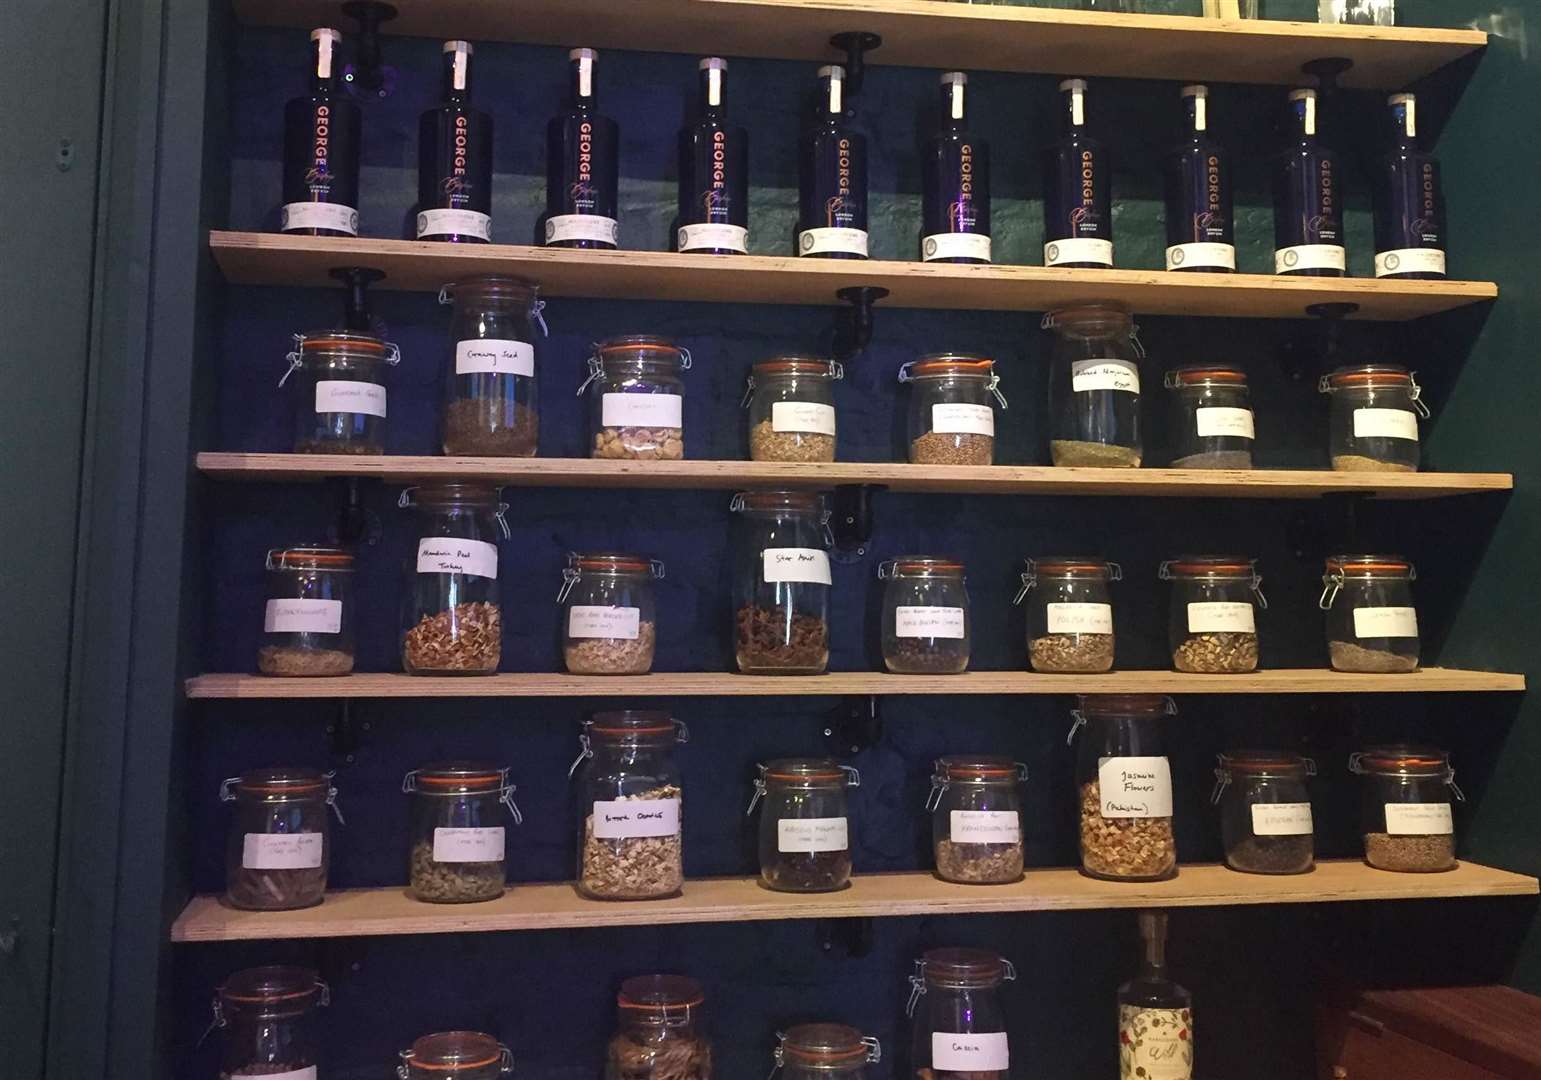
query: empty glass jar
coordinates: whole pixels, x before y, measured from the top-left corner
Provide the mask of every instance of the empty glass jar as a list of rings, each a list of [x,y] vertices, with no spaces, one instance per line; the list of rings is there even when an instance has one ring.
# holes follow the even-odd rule
[[[332,774],[310,769],[259,769],[224,780],[220,788],[220,801],[233,804],[226,849],[226,900],[231,906],[247,910],[278,911],[305,908],[321,903],[326,890],[331,842],[329,812],[342,819],[336,803],[337,791],[331,784]]]
[[[354,555],[345,549],[319,546],[302,546],[270,550],[266,555],[267,591],[261,644],[258,651],[258,670],[263,674],[279,676],[332,676],[349,674],[353,669],[355,649],[353,599]]]
[[[1252,453],[1256,430],[1246,375],[1240,368],[1206,365],[1186,367],[1167,373],[1164,384],[1171,391],[1173,456],[1172,467],[1199,469],[1250,469],[1253,465]]]
[[[1099,673],[1111,670],[1115,657],[1115,636],[1109,583],[1123,579],[1120,565],[1095,558],[1071,557],[1045,557],[1026,560],[1027,570],[1021,575],[1022,587],[1014,601],[1017,605],[1027,600],[1027,639],[1029,663],[1034,671],[1056,673]]]
[[[442,444],[445,455],[532,457],[537,453],[539,422],[534,323],[546,330],[536,284],[525,279],[481,274],[444,287],[439,294],[440,304],[454,303],[451,330],[453,359],[446,377]]]
[[[624,335],[595,344],[588,360],[589,376],[579,388],[578,395],[589,394],[593,438],[591,457],[607,459],[645,459],[678,460],[683,458],[683,372],[691,368],[690,352],[660,337],[645,335]]]
[[[1087,304],[1046,314],[1042,326],[1055,332],[1050,369],[1051,458],[1055,466],[1106,467],[1139,467],[1143,456],[1140,414],[1140,362],[1145,356],[1129,313],[1116,305]]]
[[[1390,364],[1340,368],[1321,379],[1320,390],[1330,395],[1330,456],[1334,471],[1417,472],[1420,460],[1418,420],[1430,416],[1412,372]]]
[[[1314,830],[1307,778],[1317,774],[1314,762],[1297,754],[1272,751],[1244,750],[1219,754],[1215,772],[1217,783],[1212,799],[1219,807],[1226,864],[1236,871],[1264,874],[1294,874],[1308,872],[1314,864]]]
[[[1372,747],[1350,756],[1349,770],[1365,777],[1362,824],[1366,863],[1382,870],[1409,872],[1438,872],[1456,867],[1453,810],[1453,801],[1466,801],[1456,783],[1447,751],[1404,745]]]
[[[749,444],[751,461],[834,462],[837,430],[833,382],[844,377],[841,364],[825,359],[796,356],[785,356],[753,364],[744,401],[749,411]]]
[[[1173,582],[1169,622],[1169,640],[1173,665],[1177,671],[1196,673],[1244,673],[1256,670],[1260,658],[1255,609],[1267,609],[1255,560],[1231,556],[1183,556],[1160,565],[1160,578]]]
[[[815,493],[787,491],[758,491],[736,494],[730,508],[738,515],[735,528],[734,561],[735,656],[739,671],[748,674],[821,674],[827,669],[829,654],[828,611],[832,579],[827,550],[832,543],[822,496]]]
[[[466,1031],[452,1031],[427,1035],[415,1040],[410,1049],[400,1052],[401,1063],[397,1067],[398,1080],[493,1080],[513,1073],[512,1051],[490,1035]]]
[[[946,948],[927,951],[916,963],[908,1009],[913,1021],[912,1056],[913,1076],[918,1080],[965,1077],[971,1080],[1007,1080],[1010,1074],[1010,1057],[1005,1014],[998,996],[1001,983],[1017,978],[1011,963],[992,951],[968,948]]]
[[[340,331],[325,331],[310,335],[294,334],[295,348],[285,356],[289,365],[279,382],[280,388],[291,382],[295,402],[294,451],[298,453],[381,454],[385,448],[385,424],[387,413],[386,368],[400,363],[399,347],[370,335]]]
[[[1331,667],[1338,671],[1384,673],[1416,671],[1420,660],[1420,634],[1410,585],[1417,575],[1411,563],[1397,555],[1347,554],[1330,556],[1326,561],[1320,606],[1327,613],[1327,638]]]
[[[598,713],[586,723],[580,739],[581,753],[573,767],[579,792],[578,800],[584,820],[579,837],[579,891],[595,899],[636,900],[673,896],[683,885],[682,844],[682,784],[673,756],[674,746],[689,739],[686,727],[660,710],[622,710]]]
[[[828,892],[846,888],[852,874],[847,790],[860,785],[858,770],[827,759],[779,759],[760,765],[750,812],[762,801],[758,847],[762,882],[773,890],[791,892]]]
[[[319,1046],[317,1010],[330,1004],[329,988],[312,969],[275,965],[242,970],[230,975],[216,993],[213,1004],[214,1026],[225,1032],[220,1080],[248,1077],[312,1080],[318,1075]]]
[[[652,667],[656,645],[656,604],[653,581],[664,577],[663,563],[626,554],[604,553],[586,555],[571,553],[557,600],[562,612],[564,662],[569,673],[589,675],[646,674]]]
[[[964,566],[958,561],[928,556],[906,556],[878,565],[879,578],[886,578],[883,606],[882,652],[888,671],[905,674],[958,674],[967,670],[971,651],[971,627]]]
[[[509,536],[498,489],[490,484],[456,482],[427,485],[403,490],[398,505],[420,512],[415,558],[408,568],[403,613],[403,666],[410,674],[489,674],[497,671],[501,653],[501,619],[498,580],[498,538]]]
[[[992,359],[968,354],[946,352],[930,354],[900,367],[898,381],[911,384],[908,417],[909,462],[917,464],[948,465],[988,465],[993,464],[997,407],[1004,411],[1008,404],[998,388],[999,382]]]
[[[881,1047],[877,1038],[863,1035],[856,1029],[845,1025],[826,1023],[796,1025],[777,1036],[778,1042],[774,1058],[781,1080],[865,1080],[868,1074],[867,1065],[881,1062]]]
[[[512,798],[516,787],[508,781],[508,769],[475,762],[446,762],[424,766],[405,774],[401,790],[411,796],[409,875],[411,893],[419,900],[436,903],[459,903],[495,899],[504,892],[506,876],[506,831],[502,820],[505,810],[517,825],[523,820]]]
[[[617,999],[619,1029],[609,1044],[606,1080],[712,1080],[712,1050],[704,1030],[704,991],[695,979],[672,975],[649,975],[625,979]]]
[[[945,881],[972,884],[1007,884],[1021,879],[1025,864],[1021,820],[1021,788],[1027,779],[1027,766],[1004,757],[948,756],[936,760],[927,807],[931,813],[935,873]]]
[[[1164,749],[1163,720],[1177,711],[1171,699],[1163,695],[1082,695],[1070,736],[1080,738],[1076,772],[1080,795],[1080,843],[1083,872],[1092,877],[1108,880],[1146,881],[1170,878],[1177,874],[1171,771]]]

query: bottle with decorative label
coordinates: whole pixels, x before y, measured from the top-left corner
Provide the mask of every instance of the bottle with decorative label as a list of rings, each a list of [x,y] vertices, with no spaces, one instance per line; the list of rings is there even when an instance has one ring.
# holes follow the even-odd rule
[[[1167,977],[1165,959],[1167,914],[1159,911],[1141,911],[1138,917],[1143,944],[1143,960],[1138,974],[1118,990],[1120,1080],[1192,1080],[1194,1054],[1191,993]]]
[[[867,207],[868,183],[866,137],[846,123],[844,98],[845,68],[831,65],[818,70],[819,88],[815,119],[803,137],[799,158],[800,213],[797,252],[800,256],[848,259],[868,258]]]
[[[976,138],[968,131],[965,99],[966,73],[949,71],[941,76],[941,118],[937,134],[929,141],[923,160],[924,191],[921,248],[922,260],[949,263],[989,263],[991,259],[990,217],[990,154],[988,142]]]
[[[1274,201],[1276,273],[1303,276],[1342,277],[1346,272],[1346,253],[1341,208],[1342,172],[1337,155],[1318,139],[1319,95],[1315,89],[1296,89],[1290,95],[1293,138],[1276,165]]]
[[[571,81],[569,104],[547,123],[547,209],[544,227],[544,242],[547,246],[613,249],[618,245],[618,127],[613,120],[598,114],[594,84],[595,50],[580,47],[569,52]]]
[[[491,189],[494,129],[489,115],[470,106],[470,65],[473,48],[469,42],[453,39],[443,44],[443,104],[421,114],[419,138],[419,207],[416,226],[417,238],[453,242],[488,242],[491,238]]]
[[[1167,244],[1166,269],[1172,271],[1234,272],[1236,268],[1233,203],[1229,162],[1226,152],[1208,133],[1208,86],[1191,84],[1182,89],[1185,122],[1183,138],[1167,159],[1165,203]]]
[[[682,129],[679,136],[679,177],[677,251],[716,254],[747,254],[748,232],[748,138],[744,128],[728,124],[724,101],[724,84],[727,61],[715,56],[699,61],[700,93],[697,119]]]
[[[1044,201],[1045,217],[1045,265],[1050,267],[1111,268],[1114,262],[1111,203],[1111,165],[1103,144],[1089,133],[1086,117],[1087,81],[1077,78],[1061,81],[1061,134],[1045,153]]]
[[[317,28],[309,35],[313,46],[313,83],[309,94],[293,99],[286,104],[282,204],[279,229],[284,232],[323,236],[357,236],[358,226],[361,109],[357,103],[338,93],[334,73],[340,66],[341,32],[331,28]]]
[[[1401,92],[1388,98],[1393,142],[1374,173],[1375,276],[1408,279],[1442,279],[1446,277],[1446,217],[1439,162],[1434,156],[1418,148],[1416,95]]]

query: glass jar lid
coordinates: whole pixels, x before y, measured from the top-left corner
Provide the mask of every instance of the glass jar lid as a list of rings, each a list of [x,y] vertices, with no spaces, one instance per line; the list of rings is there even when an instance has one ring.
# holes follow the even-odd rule
[[[1322,378],[1320,388],[1324,393],[1349,388],[1367,389],[1400,387],[1417,389],[1413,373],[1400,365],[1373,365],[1342,366]]]
[[[751,369],[751,379],[797,376],[831,379],[843,378],[843,366],[830,359],[798,355],[785,355],[754,363]]]
[[[586,725],[586,734],[598,741],[622,743],[673,742],[678,735],[683,742],[684,725],[675,722],[667,710],[627,710],[596,712]]]
[[[1158,574],[1162,580],[1178,580],[1237,579],[1261,581],[1256,572],[1256,560],[1244,557],[1223,555],[1183,555],[1162,563]]]
[[[815,492],[780,490],[758,490],[737,493],[730,502],[730,509],[735,512],[765,513],[770,512],[788,512],[823,515],[824,503],[822,494]]]
[[[939,352],[925,355],[910,363],[901,366],[899,382],[923,378],[960,377],[989,380],[995,377],[994,360],[980,355],[954,352]]]
[[[763,779],[768,785],[795,786],[821,786],[828,785],[843,786],[855,770],[842,766],[831,758],[785,758],[771,760],[760,766]]]
[[[1094,557],[1070,556],[1042,556],[1025,560],[1028,577],[1085,577],[1107,581],[1122,580],[1122,572],[1119,564]]]
[[[403,1062],[418,1070],[440,1072],[448,1076],[467,1071],[484,1069],[498,1064],[501,1072],[512,1072],[512,1059],[510,1051],[493,1037],[484,1033],[465,1031],[452,1031],[426,1035],[416,1040],[410,1049],[399,1054]]]
[[[297,1016],[319,1005],[323,1006],[329,1003],[328,988],[313,969],[286,965],[268,965],[238,971],[229,976],[216,993],[216,1022],[221,1022],[224,1009],[239,1009],[257,1012],[261,1015],[276,1018]]]
[[[661,562],[633,555],[618,553],[605,553],[583,554],[574,552],[568,555],[569,569],[584,573],[628,574],[651,575],[660,578],[664,577],[664,568]]]
[[[346,331],[326,330],[305,334],[294,334],[296,348],[302,361],[327,358],[342,358],[393,363],[399,362],[399,351],[397,346],[372,335]]]
[[[288,548],[270,549],[267,553],[265,563],[267,570],[319,570],[352,572],[355,558],[350,550],[338,547],[302,545]]]
[[[616,366],[652,365],[668,367],[677,370],[688,370],[691,365],[691,355],[688,350],[661,336],[640,334],[615,336],[596,343],[592,347],[592,356],[605,367]]]
[[[1391,744],[1369,747],[1350,756],[1350,771],[1361,774],[1403,775],[1410,776],[1454,776],[1450,766],[1448,752],[1439,749],[1405,744]]]
[[[1244,371],[1237,367],[1217,365],[1190,365],[1168,372],[1165,377],[1165,385],[1170,389],[1213,386],[1224,386],[1247,387],[1247,377]]]
[[[1108,302],[1098,302],[1070,306],[1046,313],[1042,322],[1043,328],[1073,336],[1098,337],[1114,334],[1133,334],[1132,319],[1128,309],[1120,304]]]
[[[902,556],[878,565],[879,579],[894,578],[926,578],[935,577],[963,579],[965,571],[961,561],[945,557],[912,555]]]
[[[1025,765],[1003,756],[959,755],[948,755],[936,759],[934,766],[934,779],[939,782],[1018,783],[1027,780],[1027,770]]]
[[[507,770],[484,762],[449,761],[425,765],[408,773],[404,782],[404,790],[415,791],[430,795],[447,795],[498,792],[506,785]]]
[[[1410,561],[1401,556],[1392,554],[1339,554],[1328,556],[1325,561],[1325,571],[1328,578],[1364,577],[1368,578],[1383,577],[1413,579],[1417,575]]]
[[[1223,772],[1227,777],[1240,776],[1263,778],[1302,778],[1315,775],[1315,765],[1310,759],[1294,752],[1251,749],[1226,751],[1217,755],[1217,777]]]
[[[689,1024],[696,1017],[704,1002],[704,993],[700,983],[689,977],[673,975],[647,975],[624,979],[617,1000],[618,1012],[623,1022],[677,1025]]]
[[[1086,717],[1147,717],[1152,718],[1173,715],[1177,712],[1174,700],[1170,696],[1155,694],[1095,694],[1097,695],[1078,695],[1078,711]]]
[[[233,789],[238,795],[251,797],[280,799],[313,797],[327,793],[332,775],[313,769],[270,768],[244,771],[239,777],[224,782],[225,790]]]
[[[918,962],[926,985],[951,988],[989,988],[999,985],[1002,981],[1015,978],[1015,971],[1009,962],[993,951],[973,948],[943,948],[926,951]]]
[[[779,1044],[776,1054],[777,1065],[793,1065],[804,1069],[842,1071],[864,1063],[878,1063],[881,1059],[881,1048],[877,1038],[863,1035],[856,1029],[845,1025],[829,1023],[814,1023],[796,1026],[778,1035]]]
[[[428,511],[462,509],[502,509],[500,488],[492,483],[472,481],[452,481],[420,485],[404,489],[397,504],[403,508],[414,506]]]
[[[461,303],[479,301],[511,301],[527,304],[534,302],[539,290],[538,284],[526,278],[505,275],[488,274],[470,276],[440,287],[440,303],[456,302]]]

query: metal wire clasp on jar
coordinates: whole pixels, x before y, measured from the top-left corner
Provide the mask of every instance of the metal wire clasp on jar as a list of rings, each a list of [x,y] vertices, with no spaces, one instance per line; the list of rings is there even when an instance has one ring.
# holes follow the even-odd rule
[[[657,618],[653,582],[664,578],[664,563],[631,555],[612,553],[582,554],[570,553],[557,600],[562,610],[564,662],[569,673],[591,675],[619,675],[646,674],[651,668],[655,655]]]
[[[683,458],[683,373],[691,367],[691,352],[663,338],[649,335],[624,335],[596,343],[588,359],[589,376],[576,391],[579,398],[589,391],[593,436],[591,457],[605,459],[679,460]]]
[[[1022,585],[1013,602],[1018,606],[1031,596],[1026,618],[1029,663],[1034,671],[1053,673],[1102,673],[1112,669],[1115,658],[1114,620],[1109,583],[1122,580],[1121,565],[1098,558],[1074,557],[1045,557],[1025,560],[1027,568],[1021,576]]]
[[[743,406],[749,410],[749,444],[751,461],[830,462],[835,461],[837,432],[833,382],[844,378],[844,369],[837,361],[799,356],[783,356],[754,364],[748,377]]]
[[[1420,640],[1417,613],[1412,597],[1411,582],[1417,578],[1412,563],[1397,555],[1347,554],[1327,557],[1319,607],[1327,613],[1327,640],[1331,667],[1337,671],[1383,673],[1410,672],[1419,668]]]
[[[1008,403],[1000,391],[993,359],[970,354],[945,352],[929,354],[899,367],[898,382],[912,384],[908,413],[908,458],[911,463],[937,465],[992,465],[996,435],[996,405],[1004,412]]]
[[[971,653],[971,620],[964,565],[956,560],[930,556],[904,556],[878,565],[878,577],[887,581],[883,600],[882,651],[888,671],[903,674],[961,674],[967,670]]]
[[[1244,673],[1256,670],[1259,660],[1259,643],[1255,610],[1268,608],[1254,559],[1232,556],[1186,555],[1161,563],[1158,577],[1173,583],[1169,620],[1169,641],[1174,669],[1185,673]]]
[[[882,1057],[880,1041],[875,1037],[862,1035],[857,1029],[845,1025],[829,1023],[814,1023],[795,1026],[776,1035],[777,1045],[774,1054],[775,1067],[769,1077],[773,1080],[780,1069],[781,1080],[865,1080],[868,1065],[879,1063]]]
[[[523,818],[513,798],[516,787],[508,780],[509,769],[478,762],[446,762],[427,765],[405,774],[401,790],[412,797],[410,835],[409,874],[411,892],[417,899],[434,903],[459,903],[495,899],[504,892],[506,873],[506,830],[500,819],[504,809],[518,826]]]

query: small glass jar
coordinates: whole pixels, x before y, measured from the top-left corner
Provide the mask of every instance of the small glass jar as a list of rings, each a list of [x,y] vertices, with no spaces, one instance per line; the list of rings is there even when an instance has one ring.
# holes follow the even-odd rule
[[[354,669],[355,643],[353,601],[354,555],[345,549],[319,546],[302,546],[270,550],[266,555],[267,590],[262,637],[258,652],[258,669],[261,674],[279,676],[335,676],[348,674]]]
[[[881,1045],[877,1038],[863,1035],[857,1029],[844,1025],[828,1023],[814,1023],[795,1026],[777,1036],[778,1044],[774,1055],[775,1065],[771,1077],[775,1077],[779,1068],[781,1080],[866,1080],[868,1073],[867,1065],[881,1062]]]
[[[683,435],[683,381],[680,375],[691,367],[690,352],[660,337],[645,335],[625,335],[594,344],[588,360],[589,375],[578,391],[578,396],[589,393],[593,434],[591,457],[605,459],[681,460],[684,456]]]
[[[1455,780],[1447,751],[1404,745],[1370,747],[1350,756],[1349,771],[1365,777],[1362,825],[1366,863],[1381,870],[1405,872],[1441,872],[1456,868],[1453,801],[1466,801]]]
[[[1025,861],[1021,822],[1021,786],[1027,781],[1027,766],[1004,757],[948,756],[936,760],[927,807],[931,813],[935,871],[945,881],[967,884],[1010,884],[1023,878]]]
[[[405,774],[401,790],[411,796],[409,835],[409,877],[411,894],[418,900],[434,903],[461,903],[495,899],[504,893],[506,878],[506,834],[502,816],[505,809],[517,826],[523,819],[513,800],[515,786],[508,781],[508,769],[475,762],[447,762],[427,765]]]
[[[1246,373],[1239,368],[1209,365],[1184,367],[1167,373],[1164,382],[1171,392],[1173,452],[1172,467],[1195,469],[1252,469],[1255,428]]]
[[[963,563],[948,559],[929,556],[906,556],[878,565],[878,577],[887,581],[883,600],[882,650],[886,667],[891,672],[905,674],[961,674],[967,670],[971,652],[971,628],[970,609]]]
[[[1021,575],[1022,587],[1013,602],[1019,605],[1027,600],[1027,647],[1029,664],[1034,671],[1048,673],[1103,673],[1112,669],[1115,658],[1115,635],[1109,583],[1123,579],[1120,565],[1096,558],[1070,557],[1045,557],[1026,560],[1026,571]]]
[[[569,673],[585,675],[623,675],[644,674],[651,670],[656,646],[656,605],[653,582],[664,577],[663,563],[630,555],[611,553],[585,554],[571,553],[557,601],[562,610],[564,663]]]
[[[514,1073],[511,1050],[489,1034],[465,1031],[452,1031],[426,1035],[415,1040],[410,1049],[399,1052],[401,1062],[396,1069],[398,1080],[493,1080]]]
[[[832,544],[823,497],[817,493],[786,491],[739,492],[729,506],[736,513],[734,570],[735,652],[738,671],[748,674],[821,674],[827,669],[829,654],[828,607],[832,581],[828,551]]]
[[[293,910],[321,904],[326,890],[331,845],[329,810],[342,822],[331,774],[309,769],[265,769],[249,771],[221,782],[220,801],[234,804],[227,837],[225,900],[234,908],[263,911]]]
[[[757,836],[762,884],[774,891],[809,893],[838,891],[848,886],[852,872],[847,790],[860,785],[858,770],[827,759],[779,759],[758,766],[759,774],[749,812],[764,799]]]
[[[1140,414],[1140,362],[1145,356],[1129,313],[1119,306],[1104,304],[1087,304],[1048,313],[1042,326],[1055,332],[1050,371],[1051,458],[1055,466],[1132,468],[1141,465],[1143,453]]]
[[[312,969],[275,965],[242,970],[230,975],[216,993],[213,1004],[214,1026],[224,1031],[224,1045],[219,1080],[249,1077],[293,1077],[297,1080],[309,1080],[317,1075],[319,1048],[317,1010],[330,1004],[329,988]]]
[[[1410,562],[1397,555],[1347,554],[1327,557],[1323,579],[1324,589],[1318,605],[1327,613],[1327,640],[1331,667],[1336,671],[1382,673],[1410,672],[1417,670],[1420,660],[1420,635],[1411,587],[1417,573]]]
[[[1330,395],[1329,453],[1334,471],[1413,472],[1419,469],[1420,455],[1418,420],[1430,416],[1413,374],[1404,368],[1390,365],[1343,367],[1322,378],[1318,389]]]
[[[1263,874],[1298,874],[1310,871],[1314,864],[1314,827],[1306,778],[1316,775],[1315,762],[1295,753],[1249,750],[1220,753],[1215,774],[1217,783],[1211,800],[1220,808],[1222,838],[1227,866],[1241,872]]]
[[[1083,873],[1104,880],[1141,881],[1164,880],[1177,875],[1171,772],[1163,746],[1162,721],[1177,711],[1171,699],[1160,695],[1082,695],[1071,732],[1072,741],[1081,727],[1077,766],[1080,806],[1080,847]]]
[[[993,465],[997,406],[1003,412],[1008,404],[998,388],[999,382],[992,359],[969,354],[945,352],[929,354],[900,367],[897,381],[911,384],[908,417],[909,462],[916,464],[945,465]]]
[[[408,567],[403,614],[403,667],[410,674],[495,674],[501,657],[501,623],[498,581],[498,537],[510,537],[498,488],[486,483],[443,483],[404,489],[398,505],[418,510],[421,517],[414,560]]]
[[[285,356],[289,366],[277,384],[282,387],[292,379],[295,402],[294,453],[383,454],[385,447],[385,424],[387,413],[386,368],[400,363],[399,347],[371,335],[338,331],[325,331],[310,335],[294,334],[295,349]]]
[[[712,1080],[712,1050],[704,1031],[704,992],[697,980],[672,974],[630,977],[623,982],[617,999],[619,1028],[608,1047],[606,1080]]]
[[[843,367],[836,361],[798,356],[785,356],[753,364],[743,405],[749,410],[749,444],[751,461],[833,462],[835,458],[837,429],[833,382],[844,377]]]
[[[912,990],[907,1011],[913,1019],[912,1066],[916,1080],[966,1077],[970,1080],[1009,1080],[1010,1064],[1006,1017],[998,996],[1001,983],[1017,978],[1013,964],[992,951],[968,948],[946,948],[927,951],[916,963],[916,971],[910,978]]]
[[[1260,655],[1255,610],[1267,608],[1255,560],[1231,556],[1188,556],[1162,563],[1159,576],[1173,583],[1169,619],[1169,643],[1175,670],[1192,673],[1247,673],[1257,669]]]
[[[664,711],[623,710],[599,713],[585,723],[580,739],[581,753],[572,770],[577,779],[581,811],[585,816],[579,839],[579,891],[594,899],[633,900],[663,898],[679,893],[683,885],[682,840],[682,784],[673,756],[674,745],[688,741],[688,729]]]
[[[450,327],[453,358],[446,376],[442,447],[446,455],[532,457],[538,452],[539,408],[534,324],[547,334],[536,284],[520,278],[479,274],[441,288],[439,303],[455,305]]]

